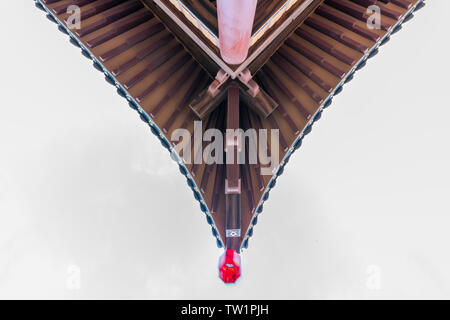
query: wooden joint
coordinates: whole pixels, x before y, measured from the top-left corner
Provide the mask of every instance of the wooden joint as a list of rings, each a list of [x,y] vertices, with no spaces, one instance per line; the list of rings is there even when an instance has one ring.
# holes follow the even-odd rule
[[[208,88],[204,90],[196,97],[193,100],[189,105],[189,106],[199,119],[205,119],[213,111],[219,106],[221,102],[225,99],[227,90],[227,84],[229,79],[229,75],[222,70],[219,70],[214,81],[210,84]]]
[[[221,69],[217,74],[215,79],[208,88],[208,93],[214,98],[219,94],[222,89],[223,85],[228,81],[229,77],[229,76],[226,72]]]

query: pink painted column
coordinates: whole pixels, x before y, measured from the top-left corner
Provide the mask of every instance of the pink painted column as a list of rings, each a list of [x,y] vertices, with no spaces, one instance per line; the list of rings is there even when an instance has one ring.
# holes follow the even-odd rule
[[[221,55],[225,62],[232,65],[241,64],[247,58],[256,9],[257,0],[217,0],[219,29],[220,47]]]

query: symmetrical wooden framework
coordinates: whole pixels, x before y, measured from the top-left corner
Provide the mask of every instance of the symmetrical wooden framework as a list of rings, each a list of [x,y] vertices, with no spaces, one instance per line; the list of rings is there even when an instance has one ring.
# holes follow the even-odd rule
[[[311,130],[314,123],[331,103],[332,99],[354,75],[402,25],[412,17],[414,11],[423,6],[422,0],[341,0],[295,1],[270,24],[252,45],[247,62],[239,66],[227,66],[211,55],[211,51],[218,57],[218,47],[205,36],[203,30],[176,5],[181,3],[212,32],[215,33],[214,1],[200,0],[36,0],[36,5],[47,13],[48,18],[57,23],[60,30],[69,35],[71,43],[81,48],[83,55],[93,60],[95,66],[139,114],[176,160],[204,213],[218,244],[238,252],[247,246],[265,202],[293,152],[301,146],[303,139]],[[261,175],[263,163],[229,164],[186,163],[180,154],[175,151],[171,135],[178,128],[185,128],[193,135],[195,121],[203,119],[202,133],[211,128],[225,132],[227,128],[279,130],[279,149],[281,163],[273,169],[273,175]],[[285,1],[260,0],[255,22],[255,30],[262,26]],[[377,5],[381,12],[381,29],[370,29],[367,24],[369,5]],[[71,13],[66,9],[74,4],[81,7],[81,29],[71,29],[68,22]],[[243,148],[249,158],[246,140],[226,139],[225,152],[235,152]],[[205,145],[192,145],[191,152]],[[270,138],[267,143],[270,151]]]

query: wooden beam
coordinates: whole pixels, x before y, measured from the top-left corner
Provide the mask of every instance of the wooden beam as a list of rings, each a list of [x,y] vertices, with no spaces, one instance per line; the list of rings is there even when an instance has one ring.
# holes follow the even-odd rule
[[[220,89],[217,95],[212,95],[208,87],[200,93],[190,104],[189,106],[194,113],[199,119],[204,120],[225,100],[227,91],[226,88]]]
[[[231,250],[240,251],[241,233],[241,187],[240,166],[237,160],[239,155],[238,154],[241,148],[240,144],[241,142],[239,138],[234,135],[229,135],[227,132],[226,139],[225,150],[227,154],[225,189],[226,199],[226,249]],[[239,117],[239,87],[236,82],[232,82],[228,88],[227,126],[227,130],[236,130],[240,128]],[[233,155],[233,161],[230,162],[229,156],[230,151]]]
[[[271,115],[275,110],[278,106],[278,103],[254,81],[251,73],[249,69],[245,69],[239,76],[238,79],[240,80],[241,88],[241,96],[247,106],[257,113],[261,117],[264,119]]]
[[[226,96],[227,90],[227,82],[230,76],[221,69],[217,74],[215,80],[210,84],[208,88],[202,91],[189,105],[192,111],[196,114],[199,119],[204,119],[214,110],[222,103]]]

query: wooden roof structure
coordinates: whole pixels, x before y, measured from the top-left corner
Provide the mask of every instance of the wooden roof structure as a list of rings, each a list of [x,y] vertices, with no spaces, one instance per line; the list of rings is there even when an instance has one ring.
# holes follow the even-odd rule
[[[219,247],[239,252],[247,247],[264,204],[295,150],[300,147],[304,138],[344,85],[353,79],[354,73],[365,65],[403,24],[413,16],[413,12],[424,5],[422,0],[258,0],[248,58],[242,65],[228,65],[221,58],[217,42],[218,31],[215,1],[201,0],[35,0],[36,4],[83,53],[127,101],[130,107],[135,110],[177,162],[205,216]],[[268,176],[260,174],[264,163],[227,164],[187,163],[175,149],[175,143],[169,139],[177,128],[185,128],[194,135],[194,121],[203,120],[202,133],[212,128],[225,132],[229,128],[279,130],[279,148],[280,162]],[[380,29],[370,29],[367,23],[369,15],[367,9],[371,4],[380,7],[381,20]],[[73,29],[68,24],[73,13],[66,10],[72,5],[80,6],[81,28]],[[243,145],[230,143],[226,147],[238,149]]]

